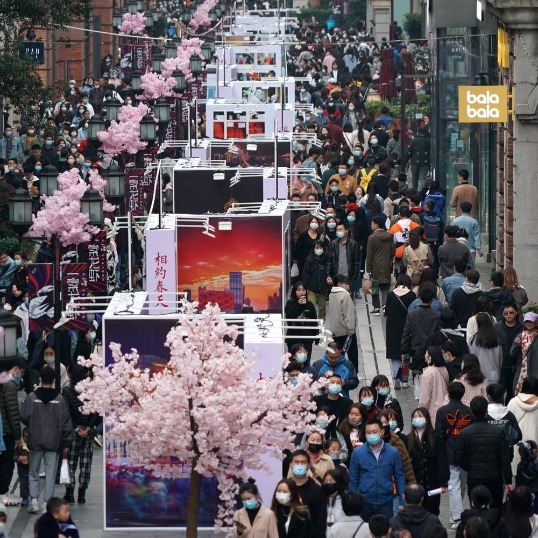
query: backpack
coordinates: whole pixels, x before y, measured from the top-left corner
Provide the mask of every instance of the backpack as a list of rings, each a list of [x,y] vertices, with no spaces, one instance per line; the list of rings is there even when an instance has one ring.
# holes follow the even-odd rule
[[[434,215],[428,215],[426,212],[423,216],[423,221],[424,237],[428,243],[436,243],[439,241],[441,226],[441,217]]]
[[[377,169],[375,167],[370,170],[370,172],[367,172],[365,168],[362,168],[360,172],[361,176],[360,185],[366,193],[368,186],[374,175],[378,173]]]

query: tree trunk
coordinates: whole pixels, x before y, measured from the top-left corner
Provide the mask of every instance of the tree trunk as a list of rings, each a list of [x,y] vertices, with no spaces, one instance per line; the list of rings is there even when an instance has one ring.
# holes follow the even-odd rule
[[[201,489],[202,475],[192,469],[191,473],[189,490],[187,502],[186,523],[186,538],[197,538],[197,530],[198,520],[199,504]]]

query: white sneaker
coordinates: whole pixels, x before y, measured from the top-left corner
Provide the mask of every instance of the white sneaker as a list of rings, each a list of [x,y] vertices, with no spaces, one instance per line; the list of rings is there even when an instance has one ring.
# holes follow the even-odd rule
[[[458,527],[460,523],[460,520],[456,520],[458,521],[453,521],[451,527],[452,529],[456,530]]]
[[[407,382],[402,382],[401,386],[403,387],[401,388],[407,388],[409,387],[409,383]]]
[[[38,514],[39,512],[39,507],[38,500],[36,499],[32,499],[30,504],[27,510],[28,513],[33,514]]]

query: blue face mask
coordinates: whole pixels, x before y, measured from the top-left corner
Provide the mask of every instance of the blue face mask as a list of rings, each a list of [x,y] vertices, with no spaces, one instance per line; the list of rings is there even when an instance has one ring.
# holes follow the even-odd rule
[[[332,454],[330,456],[333,461],[335,462],[339,462],[340,460],[340,455],[336,455]]]
[[[354,165],[354,161],[352,160],[348,160],[348,164],[349,166],[353,166]]]
[[[96,337],[96,333],[92,332],[93,333],[89,333],[88,336],[89,341],[92,342],[94,341]]]
[[[354,223],[356,219],[354,216],[347,216],[347,221],[350,223]]]
[[[374,402],[373,398],[363,398],[365,399],[361,399],[360,402],[361,404],[367,407],[371,406]]]
[[[17,385],[20,383],[23,377],[23,375],[21,374],[17,374],[13,376],[13,379]]]
[[[255,499],[248,499],[250,500],[242,501],[244,506],[247,510],[251,510],[255,509],[258,504],[258,501]]]
[[[331,186],[331,192],[335,193],[338,192],[338,186],[334,185],[335,186]]]
[[[331,222],[327,224],[327,227],[331,230],[335,229],[336,228],[336,224],[335,222]]]
[[[298,380],[296,379],[292,379],[291,378],[290,383],[292,386],[296,386],[298,382]]]
[[[446,364],[450,363],[450,357],[448,356],[443,356],[444,361]]]
[[[305,465],[293,465],[292,468],[292,472],[295,477],[300,478],[306,476],[307,472],[307,466]]]
[[[307,353],[297,353],[296,356],[296,360],[301,364],[305,363],[306,362],[308,357]]]
[[[338,169],[338,171],[339,175],[344,176],[347,174],[347,169]]]
[[[336,237],[339,238],[339,239],[344,237],[345,233],[342,231],[337,231],[336,233]]]
[[[319,419],[317,420],[316,421],[316,425],[320,428],[325,429],[329,426],[329,422],[325,420],[321,420]]]
[[[389,425],[391,430],[393,431],[398,428],[397,423],[396,421],[389,421]]]
[[[42,170],[42,166],[38,165],[35,166],[35,171],[38,172]]]
[[[51,146],[53,145],[53,141],[51,140],[46,140],[46,145],[50,147]]]
[[[314,250],[315,255],[319,257],[322,256],[324,251],[322,250]]]
[[[390,389],[386,388],[388,389],[378,389],[378,391],[377,391],[380,396],[388,396],[390,392]]]
[[[85,166],[83,167],[89,169],[91,165],[92,164],[88,162],[84,162],[83,166]]]
[[[21,266],[22,264],[22,260],[14,260],[15,265],[17,266]]]
[[[423,417],[417,417],[412,419],[412,425],[416,428],[422,428],[426,426],[426,419]]]
[[[359,157],[363,154],[361,153],[363,152],[356,150],[354,152],[353,150],[353,155]]]
[[[380,443],[381,439],[380,435],[378,434],[368,434],[367,436],[366,434],[366,439],[369,445],[376,445]]]
[[[342,391],[342,387],[340,384],[336,383],[332,383],[330,384],[329,384],[327,389],[329,393],[334,395],[336,394],[340,394]]]

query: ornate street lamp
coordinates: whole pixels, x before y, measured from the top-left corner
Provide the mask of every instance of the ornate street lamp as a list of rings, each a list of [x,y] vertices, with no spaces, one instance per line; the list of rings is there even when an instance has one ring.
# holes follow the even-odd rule
[[[9,209],[9,223],[15,226],[26,227],[31,226],[32,222],[32,208],[33,202],[27,191],[19,187],[9,199],[8,203]]]
[[[190,70],[194,77],[198,76],[201,73],[202,69],[202,60],[198,55],[192,54],[189,60],[190,64]]]
[[[107,182],[104,188],[105,197],[118,198],[125,196],[125,174],[113,160],[107,169],[102,170],[102,174]]]
[[[40,188],[41,194],[45,195],[50,196],[57,190],[58,186],[58,170],[52,165],[46,165],[42,170],[39,178],[40,182]]]
[[[177,69],[173,71],[172,76],[175,80],[176,84],[175,83],[174,91],[177,93],[182,93],[186,88],[186,82],[184,73],[181,70]]]
[[[205,40],[205,44],[209,45],[211,49],[212,54],[216,53],[215,52],[215,38],[211,36],[208,36]]]
[[[127,7],[128,13],[133,14],[135,14],[138,10],[138,4],[137,0],[129,0],[127,3]]]
[[[19,317],[4,309],[4,304],[0,302],[0,328],[2,329],[0,332],[0,359],[16,358],[17,354],[17,333],[20,329],[20,319]]]
[[[140,140],[152,144],[156,140],[156,136],[157,128],[154,118],[151,114],[146,114],[140,121]]]
[[[141,87],[141,72],[137,70],[136,70],[132,72],[131,77],[131,85],[132,89],[136,92],[140,91]]]
[[[119,111],[122,107],[122,103],[118,99],[113,97],[103,102],[103,106],[106,107],[108,120],[113,121],[117,121],[118,119]]]
[[[117,28],[122,25],[123,19],[123,13],[120,11],[115,11],[113,14],[113,20],[112,18],[113,25],[116,29]]]
[[[165,58],[164,57],[161,53],[157,54],[152,57],[152,70],[156,73],[160,73],[161,71],[161,65]]]
[[[167,99],[162,97],[157,99],[154,107],[154,112],[157,119],[159,123],[166,124],[170,121],[170,106]]]
[[[89,224],[93,226],[101,226],[103,222],[103,199],[97,190],[90,186],[85,192],[80,201],[81,203],[81,212],[88,215],[90,220]]]
[[[99,115],[95,115],[88,121],[88,139],[91,141],[99,141],[97,133],[101,132],[105,130],[105,122]]]
[[[177,48],[176,44],[172,41],[167,41],[165,48],[165,57],[168,59],[175,58],[177,55]]]
[[[205,43],[201,46],[201,51],[204,59],[206,63],[210,61],[213,55],[213,53],[209,44]]]
[[[152,28],[154,24],[155,20],[155,14],[153,10],[149,10],[145,12],[145,24],[148,29]]]

